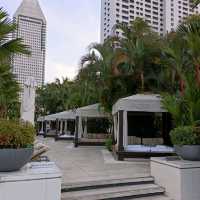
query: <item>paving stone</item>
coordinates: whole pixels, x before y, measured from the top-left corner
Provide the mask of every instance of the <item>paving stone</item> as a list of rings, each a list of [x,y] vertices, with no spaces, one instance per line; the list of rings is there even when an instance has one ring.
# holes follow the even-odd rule
[[[73,148],[72,142],[68,141],[59,141],[55,142],[53,138],[46,138],[38,137],[39,141],[40,140],[50,147],[50,151],[46,155],[51,159],[49,160],[55,161],[58,166],[61,170],[63,175],[63,183],[75,183],[80,182],[116,179],[131,178],[150,176],[150,164],[149,160],[144,161],[143,158],[141,161],[137,159],[136,161],[132,160],[127,162],[122,162],[116,161],[110,157],[109,152],[106,153],[107,157],[106,159],[104,154],[107,150],[103,147],[83,147]]]

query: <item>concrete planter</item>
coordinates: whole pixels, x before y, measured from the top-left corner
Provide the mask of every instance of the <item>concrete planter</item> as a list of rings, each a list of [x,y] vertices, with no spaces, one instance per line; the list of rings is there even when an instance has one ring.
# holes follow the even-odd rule
[[[5,172],[16,171],[23,167],[27,162],[29,162],[33,153],[33,148],[24,148],[20,149],[0,149],[0,172]]]
[[[200,145],[184,145],[182,146],[175,146],[175,151],[182,159],[192,161],[200,161]]]

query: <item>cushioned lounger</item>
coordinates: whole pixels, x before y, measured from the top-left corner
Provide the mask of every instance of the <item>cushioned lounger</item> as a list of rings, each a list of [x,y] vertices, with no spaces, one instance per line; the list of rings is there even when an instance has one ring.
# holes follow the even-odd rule
[[[174,152],[174,148],[163,145],[150,146],[142,145],[128,145],[125,149],[126,152],[137,152],[152,153],[172,153]]]

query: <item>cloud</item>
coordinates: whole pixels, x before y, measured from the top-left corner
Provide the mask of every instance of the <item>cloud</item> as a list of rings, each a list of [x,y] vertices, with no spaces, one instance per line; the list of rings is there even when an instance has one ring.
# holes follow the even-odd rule
[[[62,76],[72,78],[76,75],[78,70],[78,66],[80,59],[86,52],[86,50],[90,43],[98,42],[100,37],[100,0],[78,0],[74,1],[64,0],[55,1],[51,0],[39,0],[40,3],[47,20],[47,42],[45,78],[45,82],[53,81],[57,78],[62,78]],[[21,0],[2,0],[1,6],[5,7],[12,16]]]
[[[71,80],[74,78],[77,73],[77,69],[73,67],[69,66],[67,66],[63,63],[55,63],[51,62],[53,63],[48,63],[49,69],[50,70],[46,70],[46,75],[45,73],[46,81],[47,82],[51,82],[55,81],[56,78],[62,79],[62,77],[65,78],[69,78]]]

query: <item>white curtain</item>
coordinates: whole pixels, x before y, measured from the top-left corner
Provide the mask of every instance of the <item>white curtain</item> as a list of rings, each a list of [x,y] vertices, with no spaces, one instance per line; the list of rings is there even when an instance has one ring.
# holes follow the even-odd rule
[[[78,130],[78,138],[81,138],[83,134],[82,120],[82,117],[79,117],[79,121]]]
[[[128,122],[127,111],[124,111],[123,114],[123,145],[125,148],[128,144]]]
[[[84,130],[83,137],[86,138],[87,136],[87,118],[85,118],[84,121]]]
[[[61,119],[60,124],[60,134],[62,134],[63,126],[63,121]]]
[[[64,133],[67,134],[68,134],[68,128],[67,130],[68,123],[67,119],[65,122]]]

